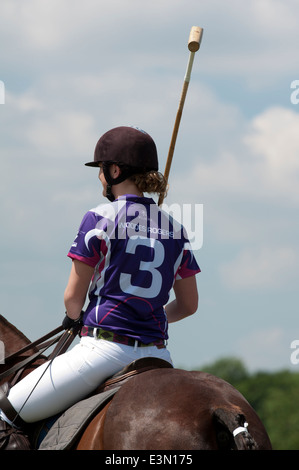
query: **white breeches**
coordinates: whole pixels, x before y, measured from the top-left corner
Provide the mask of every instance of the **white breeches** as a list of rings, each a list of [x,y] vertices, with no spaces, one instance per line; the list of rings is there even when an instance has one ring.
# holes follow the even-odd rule
[[[19,412],[22,419],[26,422],[35,422],[54,415],[66,409],[85,397],[95,389],[106,379],[134,360],[145,357],[157,357],[172,363],[169,351],[165,348],[159,349],[155,346],[145,347],[134,347],[90,337],[82,337],[79,344],[75,345],[71,350],[55,358],[47,369],[48,362],[39,367],[10,389],[8,398],[15,410]],[[46,368],[46,372],[42,375]]]

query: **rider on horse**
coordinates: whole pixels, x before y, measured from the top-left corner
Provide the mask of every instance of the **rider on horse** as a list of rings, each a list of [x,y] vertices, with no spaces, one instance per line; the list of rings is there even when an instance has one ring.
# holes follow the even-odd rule
[[[85,165],[99,168],[99,178],[109,202],[99,205],[85,214],[68,255],[73,262],[64,297],[66,312],[63,325],[66,329],[82,323],[80,342],[69,351],[42,365],[24,378],[10,389],[7,401],[18,416],[18,425],[35,422],[57,414],[87,396],[102,382],[136,359],[149,356],[160,358],[172,363],[167,347],[168,323],[178,321],[196,312],[198,303],[198,297],[195,276],[200,271],[191,249],[184,227],[159,208],[152,198],[145,197],[144,193],[166,194],[166,181],[158,170],[158,161],[155,143],[150,136],[139,128],[129,127],[117,127],[105,133],[96,144],[93,161]],[[2,407],[0,425],[0,444],[3,436],[11,433],[17,421],[12,423]],[[172,287],[176,299],[167,304]],[[82,312],[87,294],[90,298],[86,310]]]

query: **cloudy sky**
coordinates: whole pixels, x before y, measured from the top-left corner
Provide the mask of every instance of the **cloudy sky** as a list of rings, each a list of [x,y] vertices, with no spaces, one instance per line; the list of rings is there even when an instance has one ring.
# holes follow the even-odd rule
[[[64,314],[63,294],[68,278],[71,262],[66,256],[82,217],[87,210],[104,201],[95,170],[82,165],[92,159],[95,143],[106,130],[119,125],[137,125],[151,134],[158,147],[161,171],[164,168],[188,59],[187,42],[191,26],[198,25],[204,29],[202,44],[196,55],[170,175],[170,189],[166,204],[190,204],[194,210],[203,203],[203,247],[194,251],[203,272],[197,277],[201,302],[197,314],[170,327],[171,338],[169,345],[175,364],[189,369],[202,366],[224,356],[240,357],[251,371],[287,368],[298,372],[299,365],[291,363],[291,343],[299,338],[298,301],[299,254],[298,241],[299,177],[299,113],[298,28],[299,4],[297,0],[184,0],[163,0],[146,2],[130,0],[2,0],[0,18],[0,79],[5,86],[5,103],[0,106],[1,191],[0,212],[1,217],[0,276],[1,313],[33,340],[59,325]]]

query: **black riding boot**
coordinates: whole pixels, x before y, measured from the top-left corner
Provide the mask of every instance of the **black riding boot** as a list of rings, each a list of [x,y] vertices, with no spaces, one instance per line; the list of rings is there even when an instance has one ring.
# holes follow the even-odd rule
[[[0,450],[31,450],[30,443],[28,437],[20,430],[8,424],[7,422],[0,419]]]

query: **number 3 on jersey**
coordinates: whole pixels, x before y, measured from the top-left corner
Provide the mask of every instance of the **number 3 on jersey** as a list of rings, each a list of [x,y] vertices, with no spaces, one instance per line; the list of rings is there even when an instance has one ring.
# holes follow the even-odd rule
[[[151,285],[148,287],[143,287],[132,284],[132,275],[128,273],[121,273],[120,278],[120,287],[123,292],[140,297],[149,298],[153,298],[159,295],[162,287],[162,281],[163,279],[161,274],[157,268],[161,266],[164,260],[165,255],[164,246],[159,240],[152,238],[144,238],[136,236],[129,238],[126,248],[126,253],[130,254],[134,256],[137,246],[148,247],[154,250],[154,256],[152,261],[140,261],[139,267],[139,271],[145,271],[151,273]],[[137,274],[137,280],[138,278],[138,272]]]

